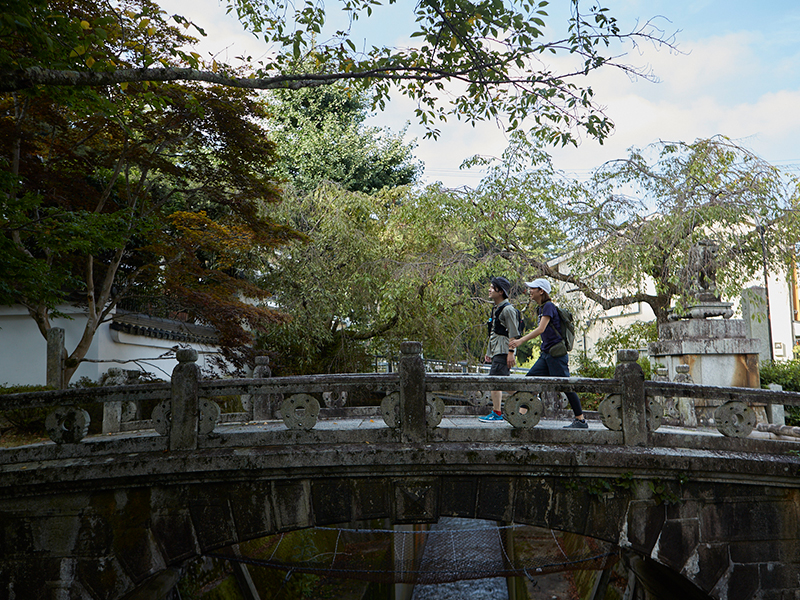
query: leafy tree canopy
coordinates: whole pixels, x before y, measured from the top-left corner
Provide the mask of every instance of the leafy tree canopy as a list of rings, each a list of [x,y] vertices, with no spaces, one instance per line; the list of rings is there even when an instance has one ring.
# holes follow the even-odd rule
[[[347,89],[340,84],[294,91],[276,91],[269,96],[270,114],[270,138],[276,142],[279,158],[275,175],[290,182],[299,194],[311,193],[322,181],[334,182],[350,191],[369,193],[388,187],[395,187],[414,183],[422,167],[412,159],[413,144],[403,143],[404,131],[396,134],[384,129],[365,126],[368,101],[365,95]]]
[[[44,86],[123,87],[134,82],[201,81],[249,89],[297,89],[346,82],[354,88],[371,86],[375,106],[384,107],[393,89],[417,101],[416,117],[435,137],[437,121],[453,117],[470,122],[498,118],[514,129],[533,116],[533,129],[549,140],[567,144],[576,128],[602,140],[613,128],[594,100],[592,89],[579,83],[582,76],[601,67],[617,67],[637,76],[651,76],[623,62],[621,43],[671,45],[650,21],[630,32],[622,32],[616,20],[600,4],[572,0],[569,22],[548,29],[548,1],[503,1],[421,0],[413,8],[416,23],[414,31],[407,32],[412,46],[357,45],[351,35],[351,24],[383,8],[378,0],[340,0],[334,3],[311,0],[297,4],[278,1],[228,0],[228,11],[234,11],[244,26],[265,43],[263,58],[240,57],[235,65],[204,59],[192,49],[182,31],[205,35],[200,25],[181,15],[169,15],[145,0],[111,0],[99,12],[88,0],[9,0],[0,11],[0,92],[14,92]],[[320,41],[335,11],[348,25]],[[565,68],[548,67],[548,58],[568,57]]]
[[[659,322],[664,322],[676,301],[678,310],[692,302],[693,289],[688,268],[693,250],[701,243],[715,246],[716,294],[728,299],[738,297],[745,283],[761,273],[765,265],[774,272],[784,272],[800,238],[797,182],[746,149],[721,136],[688,143],[660,142],[642,150],[632,149],[628,158],[610,162],[597,170],[584,200],[574,205],[571,226],[576,251],[575,268],[581,275],[572,281],[589,297],[597,301],[605,308],[639,302],[651,304]],[[648,281],[655,285],[654,291],[648,291]]]
[[[277,219],[278,214],[309,237],[310,243],[292,243],[272,256],[265,286],[278,292],[277,303],[294,317],[290,323],[268,328],[262,347],[276,352],[281,368],[291,372],[349,371],[363,369],[370,356],[394,354],[403,339],[421,340],[427,357],[449,360],[483,360],[489,304],[486,296],[489,278],[507,268],[499,259],[489,257],[476,247],[472,225],[477,214],[461,197],[435,186],[426,189],[392,188],[371,195],[346,191],[329,183],[295,202],[285,202],[273,208]]]
[[[692,301],[687,269],[692,251],[701,243],[716,246],[716,293],[724,298],[738,297],[744,284],[761,273],[765,262],[772,271],[784,270],[795,251],[800,235],[797,182],[731,140],[720,136],[691,143],[656,143],[644,149],[632,149],[627,158],[609,162],[598,169],[588,183],[571,182],[554,177],[545,164],[546,179],[559,183],[541,187],[539,196],[513,192],[517,202],[531,204],[523,219],[513,214],[502,215],[495,225],[502,234],[496,237],[499,252],[514,263],[528,266],[528,276],[543,275],[566,282],[606,310],[639,302],[650,304],[659,322],[666,322],[670,309],[684,307]],[[524,246],[530,235],[519,236],[514,233],[531,220],[548,222],[560,232],[561,246],[551,246],[544,256]],[[558,255],[567,260],[569,272],[559,272],[550,261]],[[498,169],[490,177],[491,186],[506,185]],[[519,165],[519,151],[506,156],[505,165]],[[530,144],[520,136],[522,147]]]
[[[251,283],[261,253],[298,235],[264,216],[264,206],[279,199],[276,181],[268,175],[275,163],[274,147],[260,123],[267,115],[263,103],[252,91],[195,84],[150,84],[144,81],[123,87],[50,89],[0,96],[0,158],[4,163],[0,192],[1,303],[24,305],[45,336],[58,305],[68,300],[86,306],[88,319],[81,341],[66,356],[67,382],[88,349],[99,324],[108,319],[121,299],[134,295],[158,296],[171,302],[173,312],[183,312],[218,328],[224,348],[236,349],[251,339],[248,331],[284,317],[242,299],[266,297],[266,292]],[[105,6],[76,4],[71,14],[99,20],[109,15]],[[167,29],[141,33],[159,39],[180,39],[178,32]],[[142,11],[153,6],[142,2]]]
[[[294,317],[290,323],[269,327],[260,344],[288,362],[279,367],[291,372],[320,370],[361,370],[370,355],[392,355],[403,339],[421,340],[427,357],[455,361],[483,361],[487,336],[485,324],[491,307],[486,293],[491,276],[504,275],[517,284],[512,294],[515,304],[525,309],[529,299],[522,283],[529,272],[529,265],[516,262],[523,253],[529,261],[543,260],[565,242],[563,232],[544,214],[551,209],[554,220],[560,208],[554,200],[566,186],[557,179],[546,154],[537,146],[528,145],[519,134],[505,155],[507,160],[490,166],[490,174],[477,190],[454,191],[435,186],[424,189],[396,187],[371,194],[352,192],[332,183],[321,185],[312,193],[291,196],[270,211],[272,217],[303,232],[310,241],[280,249],[270,258],[265,287],[276,291],[278,304]],[[530,323],[536,319],[529,306],[526,314]]]

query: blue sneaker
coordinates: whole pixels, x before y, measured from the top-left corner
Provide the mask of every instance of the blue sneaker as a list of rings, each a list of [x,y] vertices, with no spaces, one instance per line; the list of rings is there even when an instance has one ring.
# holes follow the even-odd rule
[[[588,423],[584,420],[574,418],[571,424],[564,427],[564,428],[575,429],[589,429]]]
[[[504,420],[503,417],[492,410],[488,415],[480,417],[479,420],[482,422],[500,422]]]

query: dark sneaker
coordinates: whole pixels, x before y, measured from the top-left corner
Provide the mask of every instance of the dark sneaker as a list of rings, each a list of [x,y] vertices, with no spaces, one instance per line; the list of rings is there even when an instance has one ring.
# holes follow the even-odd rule
[[[479,420],[482,422],[501,422],[504,420],[502,416],[493,411],[491,411],[488,415],[480,417]]]
[[[588,423],[584,420],[582,420],[575,418],[572,423],[563,428],[584,429],[588,429]]]

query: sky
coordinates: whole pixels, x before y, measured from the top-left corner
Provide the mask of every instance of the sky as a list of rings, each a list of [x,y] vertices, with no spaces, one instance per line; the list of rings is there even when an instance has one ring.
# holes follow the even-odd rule
[[[673,34],[677,52],[649,47],[620,46],[618,50],[627,52],[624,62],[652,72],[659,81],[633,80],[619,70],[605,68],[589,76],[585,83],[592,86],[598,103],[615,124],[614,133],[602,144],[584,137],[577,147],[551,148],[555,167],[581,180],[606,161],[625,156],[630,147],[642,147],[660,140],[689,142],[719,134],[729,137],[773,164],[800,176],[800,41],[800,0],[604,0],[603,4],[616,19],[623,33],[652,18],[668,37]],[[424,129],[414,123],[414,104],[396,93],[386,110],[371,117],[368,124],[399,130],[408,123],[407,141],[416,140],[415,156],[425,164],[423,183],[439,181],[450,188],[478,185],[483,172],[459,170],[462,161],[474,155],[500,156],[508,142],[505,133],[494,122],[473,126],[453,120],[440,126],[441,134],[437,140],[424,139]],[[163,9],[182,14],[204,27],[208,35],[201,46],[206,52],[224,49],[222,58],[248,53],[257,57],[261,47],[216,0],[158,0]],[[375,9],[381,19],[366,23],[356,34],[356,41],[404,45],[413,22],[408,0],[399,0],[399,5]],[[566,0],[551,0],[549,23],[565,16]]]

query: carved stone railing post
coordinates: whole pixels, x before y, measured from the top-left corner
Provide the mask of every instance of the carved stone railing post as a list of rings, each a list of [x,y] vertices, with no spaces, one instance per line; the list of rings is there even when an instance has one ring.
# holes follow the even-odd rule
[[[785,410],[784,405],[771,403],[766,406],[767,412],[768,423],[783,426],[785,425]],[[768,389],[772,391],[783,391],[782,385],[773,383],[768,384]]]
[[[47,332],[46,378],[46,384],[55,389],[64,389],[64,380],[63,378],[64,372],[65,331],[64,328],[54,327]]]
[[[400,414],[401,438],[403,442],[414,443],[423,443],[427,437],[426,410],[425,370],[421,354],[422,350],[422,342],[406,341],[400,345],[401,355],[399,366],[400,392]]]
[[[644,388],[644,373],[637,361],[639,354],[637,350],[624,349],[617,352],[617,359],[618,363],[615,370],[615,377],[621,384],[622,431],[625,445],[646,445],[648,438],[646,414],[646,400]]]
[[[272,401],[273,395],[260,393],[258,394],[253,394],[251,398],[251,418],[256,421],[261,421],[275,419],[276,403]],[[271,369],[269,365],[269,357],[265,356],[258,356],[254,359],[256,365],[253,372],[253,377],[257,379],[271,377]]]
[[[181,349],[176,352],[176,357],[179,363],[172,372],[171,389],[171,423],[169,433],[169,444],[170,450],[196,449],[198,444],[199,392],[200,369],[196,362],[198,357],[197,351],[193,349]]]
[[[103,411],[102,434],[120,433],[121,429],[121,425],[123,416],[123,403],[120,401],[106,402],[103,405]],[[105,386],[116,385],[123,385],[127,383],[127,378],[124,374],[122,369],[117,367],[111,367],[101,379],[101,385]]]
[[[680,417],[679,425],[684,427],[697,428],[698,422],[696,403],[696,399],[692,397],[680,397],[675,400]],[[690,371],[690,365],[686,364],[680,364],[675,366],[675,375],[673,381],[676,383],[685,383],[690,384],[694,383]]]

